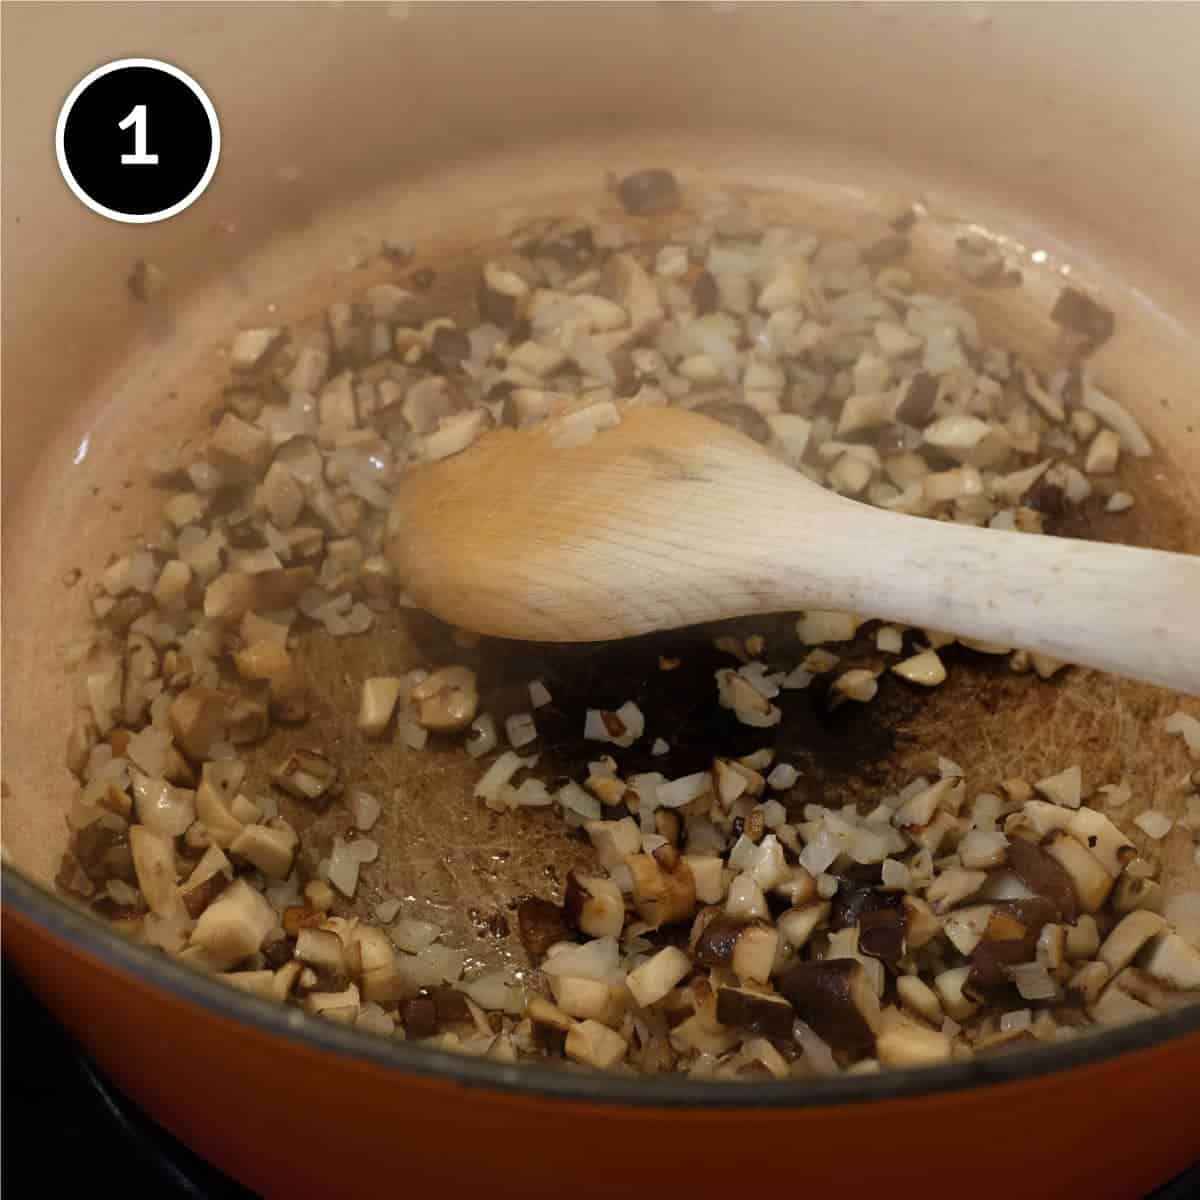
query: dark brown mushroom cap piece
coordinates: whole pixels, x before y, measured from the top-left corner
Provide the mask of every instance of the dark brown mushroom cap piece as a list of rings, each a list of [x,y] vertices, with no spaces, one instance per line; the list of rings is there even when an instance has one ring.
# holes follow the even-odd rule
[[[971,957],[971,969],[964,990],[971,998],[984,999],[1010,988],[1011,982],[1007,968],[1036,960],[1038,940],[1043,927],[1055,919],[1056,911],[1052,901],[1039,897],[1034,899],[1008,901],[998,905],[990,920],[982,938]]]
[[[906,951],[906,921],[902,909],[890,907],[863,912],[858,921],[859,932],[858,947],[860,953],[881,960],[890,968],[894,970]]]
[[[867,1056],[873,1049],[880,1008],[879,1001],[866,968],[856,959],[829,959],[795,964],[784,972],[777,981],[779,991],[788,999],[798,1016],[836,1050],[854,1056]]]
[[[429,996],[417,996],[408,1000],[401,1006],[400,1015],[407,1036],[411,1039],[421,1039],[431,1037],[437,1032],[438,1026],[437,1008],[434,999]]]
[[[693,954],[696,964],[709,968],[728,965],[732,960],[738,938],[751,923],[742,918],[719,915],[707,923],[697,940]]]
[[[1062,328],[1084,340],[1087,350],[1094,349],[1110,338],[1115,330],[1115,319],[1112,312],[1078,289],[1070,286],[1063,288],[1051,311],[1051,319]]]
[[[1007,847],[1007,867],[1032,891],[1052,904],[1055,912],[1049,919],[1055,919],[1073,925],[1079,917],[1078,899],[1070,875],[1050,854],[1034,843],[1014,836]]]
[[[842,878],[832,901],[828,921],[830,930],[835,931],[861,923],[863,916],[868,913],[891,908],[899,910],[905,893],[883,891],[874,886],[874,882],[865,883],[849,878]]]
[[[549,900],[536,897],[527,897],[519,903],[517,911],[519,937],[533,966],[540,965],[549,947],[557,942],[573,939],[562,909]]]
[[[632,215],[649,215],[668,211],[677,207],[680,201],[679,187],[674,174],[666,168],[650,168],[628,175],[618,183],[618,194],[625,211]]]
[[[718,990],[716,1008],[717,1020],[724,1025],[775,1038],[787,1039],[791,1037],[795,1016],[791,1003],[784,996],[734,987],[723,987]]]

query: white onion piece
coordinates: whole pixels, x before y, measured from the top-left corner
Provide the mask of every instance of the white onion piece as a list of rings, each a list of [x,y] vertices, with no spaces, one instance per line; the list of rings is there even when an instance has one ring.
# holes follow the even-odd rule
[[[1058,986],[1041,963],[1032,962],[1015,965],[1009,968],[1007,972],[1023,998],[1029,1000],[1041,1000],[1054,998],[1058,993]]]
[[[369,831],[379,818],[381,811],[381,804],[378,798],[371,794],[360,789],[354,789],[349,796],[349,802],[352,819],[356,829],[363,832]]]
[[[414,955],[418,954],[436,941],[442,932],[441,928],[433,923],[413,918],[403,918],[393,924],[390,931],[391,940],[401,950]]]
[[[552,948],[541,968],[546,975],[574,977],[598,980],[610,980],[618,970],[619,958],[619,946],[615,937],[604,937],[578,945],[560,944]]]

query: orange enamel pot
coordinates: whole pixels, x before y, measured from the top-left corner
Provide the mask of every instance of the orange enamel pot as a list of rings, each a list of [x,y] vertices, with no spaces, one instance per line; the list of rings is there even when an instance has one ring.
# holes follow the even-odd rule
[[[1121,324],[1103,367],[1154,439],[1163,477],[1200,540],[1200,260],[1190,248],[1200,201],[1200,5],[170,4],[7,5],[4,14],[4,541],[4,951],[121,1089],[200,1154],[265,1196],[373,1196],[386,1189],[597,1196],[660,1188],[685,1196],[780,1188],[870,1196],[1138,1197],[1200,1158],[1200,1005],[1052,1046],[919,1071],[748,1084],[595,1075],[471,1060],[363,1035],[241,994],[127,942],[59,899],[52,888],[72,787],[61,760],[66,688],[58,651],[80,618],[79,597],[61,586],[68,569],[92,577],[145,510],[98,503],[133,471],[154,439],[195,424],[212,347],[273,299],[317,287],[366,241],[397,234],[436,239],[517,204],[535,211],[603,186],[604,173],[669,162],[683,180],[737,181],[789,192],[817,209],[862,215],[905,196],[973,219],[1072,268],[1108,298]],[[223,157],[209,191],[189,210],[158,225],[118,225],[84,209],[65,187],[54,160],[53,121],[68,90],[98,63],[138,54],[172,61],[202,81],[222,118]],[[131,300],[125,281],[138,259],[159,265],[170,285],[165,313]]]

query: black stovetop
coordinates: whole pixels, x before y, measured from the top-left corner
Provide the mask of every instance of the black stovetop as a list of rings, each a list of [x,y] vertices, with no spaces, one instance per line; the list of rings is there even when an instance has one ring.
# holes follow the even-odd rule
[[[10,1182],[38,1180],[38,1191],[60,1196],[70,1184],[87,1184],[90,1194],[107,1183],[120,1186],[122,1194],[166,1200],[256,1200],[255,1195],[221,1174],[152,1122],[106,1080],[5,963],[3,970],[2,1031],[3,1118],[1,1125],[0,1189]],[[1200,1164],[1153,1195],[1147,1200],[1193,1200],[1200,1195]]]
[[[6,963],[3,968],[2,1039],[3,1112],[0,1191],[11,1183],[17,1196],[36,1179],[38,1193],[63,1196],[72,1184],[88,1185],[88,1194],[104,1194],[104,1183],[119,1184],[122,1195],[153,1197],[157,1200],[255,1200],[255,1196],[211,1167],[151,1121],[104,1079],[57,1022],[48,1014]]]

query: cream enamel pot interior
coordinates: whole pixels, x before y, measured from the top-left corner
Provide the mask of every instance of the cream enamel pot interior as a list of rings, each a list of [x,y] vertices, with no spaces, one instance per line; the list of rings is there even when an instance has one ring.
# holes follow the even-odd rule
[[[746,183],[787,193],[815,222],[853,228],[920,196],[931,212],[978,223],[1008,239],[1015,253],[1044,250],[1048,269],[1030,272],[1023,301],[981,299],[993,322],[1025,340],[1047,336],[1045,316],[1065,266],[1118,313],[1118,333],[1095,365],[1134,409],[1156,445],[1155,471],[1172,513],[1142,524],[1148,543],[1200,551],[1200,261],[1189,249],[1200,200],[1200,7],[1188,5],[180,4],[7,6],[4,15],[3,816],[6,934],[17,964],[117,1081],[205,1154],[263,1192],[368,1194],[381,1160],[372,1151],[401,1118],[413,1134],[404,1153],[455,1189],[504,1177],[524,1191],[548,1189],[578,1165],[574,1191],[610,1192],[623,1176],[604,1139],[629,1137],[627,1166],[658,1179],[657,1138],[705,1137],[707,1127],[771,1129],[775,1145],[809,1147],[793,1178],[814,1183],[865,1137],[882,1151],[860,1169],[861,1183],[916,1194],[933,1162],[905,1165],[922,1121],[954,1122],[944,1179],[990,1196],[1019,1185],[1029,1194],[1135,1195],[1185,1166],[1199,1147],[1185,1116],[1200,1104],[1200,1010],[1183,1010],[1098,1037],[986,1063],[772,1089],[580,1078],[459,1060],[299,1021],[124,944],[52,895],[72,785],[62,762],[67,687],[59,653],[84,616],[83,589],[63,586],[69,569],[93,579],[118,541],[143,527],[150,499],[138,482],[147,445],[200,427],[220,362],[213,348],[276,301],[315,307],[350,260],[397,236],[435,247],[463,231],[491,229],[500,209],[550,211],[603,190],[606,172],[669,164],[687,186]],[[82,208],[58,175],[51,136],[61,99],[96,64],[136,54],[174,61],[203,83],[222,118],[224,154],[211,188],[190,210],[158,226],[118,226]],[[150,307],[132,299],[125,281],[139,258],[166,272],[166,299]],[[741,1179],[763,1182],[774,1160],[750,1148],[728,1151]],[[972,1174],[986,1127],[1008,1140],[990,1179]],[[511,1151],[531,1122],[545,1126],[548,1143],[534,1160]],[[246,1125],[220,1101],[219,1079],[252,1100]],[[704,1190],[718,1185],[695,1163],[668,1179]],[[449,1124],[469,1123],[474,1153],[457,1155]],[[281,1146],[289,1135],[311,1148],[303,1164]]]

